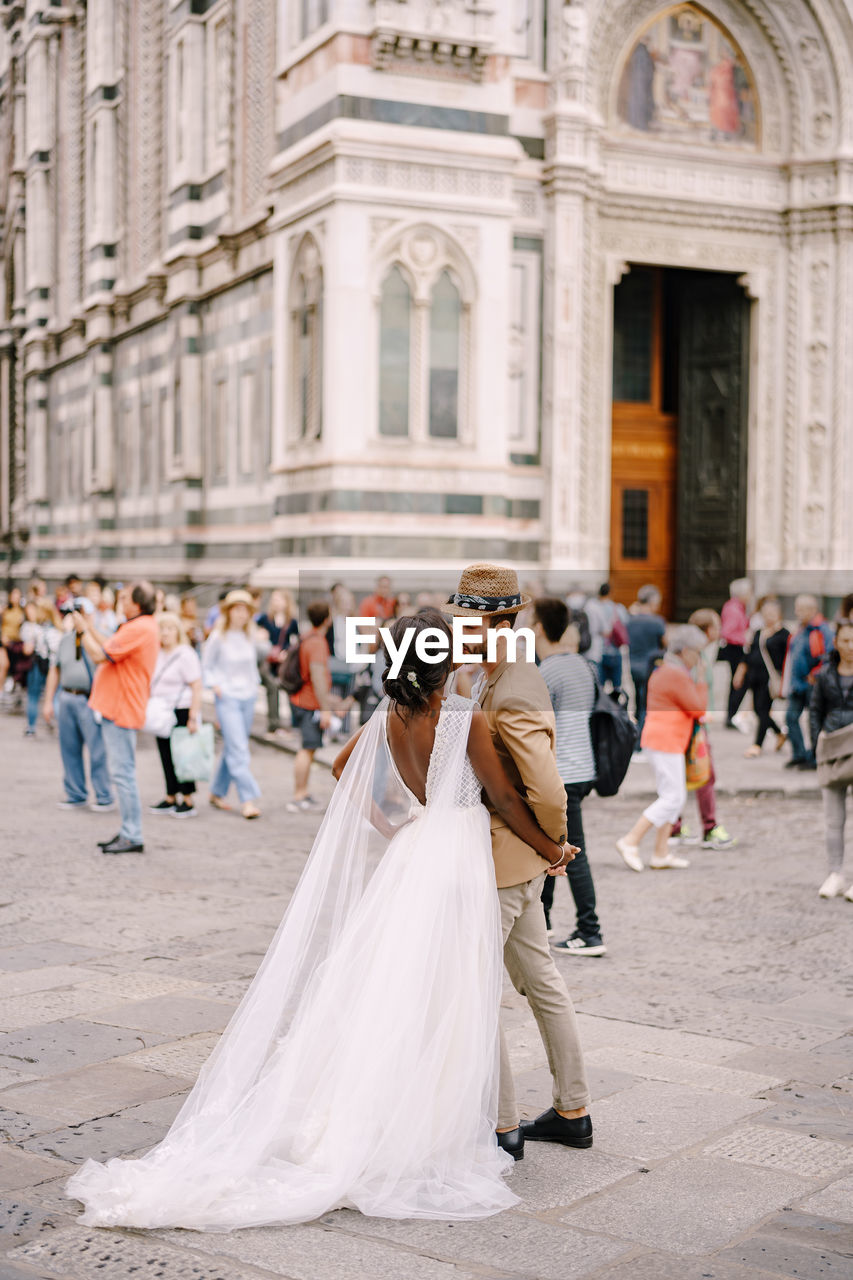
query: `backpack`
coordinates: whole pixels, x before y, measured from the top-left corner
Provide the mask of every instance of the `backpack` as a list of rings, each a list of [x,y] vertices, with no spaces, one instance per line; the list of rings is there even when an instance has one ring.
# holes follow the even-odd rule
[[[627,773],[637,740],[637,727],[629,715],[626,695],[623,691],[607,693],[601,687],[596,676],[596,697],[590,717],[590,733],[596,765],[595,789],[603,798],[616,795]]]
[[[279,670],[279,685],[288,694],[294,694],[300,691],[305,683],[301,668],[301,641],[297,641],[287,651]]]

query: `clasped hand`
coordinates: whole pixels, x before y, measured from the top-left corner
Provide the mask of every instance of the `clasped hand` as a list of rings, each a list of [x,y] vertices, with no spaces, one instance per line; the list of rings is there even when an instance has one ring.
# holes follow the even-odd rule
[[[572,861],[580,851],[580,847],[574,846],[567,842],[562,847],[562,858],[555,864],[551,865],[548,869],[548,874],[552,876],[565,876],[568,863]]]

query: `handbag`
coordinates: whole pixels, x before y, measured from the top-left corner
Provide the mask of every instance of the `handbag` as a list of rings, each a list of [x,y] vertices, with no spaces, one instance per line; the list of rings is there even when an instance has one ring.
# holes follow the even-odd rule
[[[202,723],[194,734],[188,728],[181,726],[175,727],[170,734],[170,743],[173,765],[176,777],[182,782],[208,781],[212,773],[215,753],[214,732],[212,724]]]
[[[819,785],[823,787],[853,783],[853,722],[837,730],[827,733],[822,731],[819,735],[816,748],[817,778]]]
[[[766,642],[763,631],[759,633],[759,649],[767,671],[769,680],[769,692],[772,701],[780,697],[782,693],[782,677],[777,671],[771,660],[767,649]]]
[[[704,725],[700,721],[695,720],[685,755],[686,784],[688,791],[697,790],[706,785],[710,779],[711,767],[707,735]]]
[[[168,738],[176,724],[174,709],[166,700],[153,692],[158,681],[180,655],[176,653],[163,667],[153,680],[150,687],[143,730],[160,738]]]

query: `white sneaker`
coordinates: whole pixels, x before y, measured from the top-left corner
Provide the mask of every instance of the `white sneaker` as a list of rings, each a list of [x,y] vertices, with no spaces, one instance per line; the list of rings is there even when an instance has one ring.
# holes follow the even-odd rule
[[[95,813],[107,813],[115,811],[117,808],[116,800],[104,803],[96,802],[92,803],[88,806],[91,811]]]
[[[847,895],[844,894],[844,882],[840,873],[830,873],[821,886],[819,890],[819,897],[827,899],[839,896],[846,896],[849,898],[851,893],[853,893],[853,885]]]
[[[630,844],[624,837],[616,841],[616,847],[628,868],[636,872],[642,872],[644,865],[640,856],[638,846]]]
[[[649,865],[651,869],[687,869],[690,865],[689,861],[669,853],[663,860],[651,860]]]

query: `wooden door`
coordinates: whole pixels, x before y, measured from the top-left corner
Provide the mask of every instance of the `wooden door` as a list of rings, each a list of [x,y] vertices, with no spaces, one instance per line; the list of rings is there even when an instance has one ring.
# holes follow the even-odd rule
[[[671,616],[675,603],[675,553],[677,449],[678,422],[672,401],[674,395],[665,346],[665,305],[664,273],[661,269],[635,267],[616,286],[614,296],[614,352],[611,467],[610,581],[613,599],[629,606],[642,584],[655,584],[661,592],[663,616]]]
[[[749,303],[734,276],[707,272],[681,272],[679,295],[679,364],[677,610],[682,617],[699,607],[709,606],[719,610],[728,596],[728,582],[745,574],[746,556],[747,448]]]

